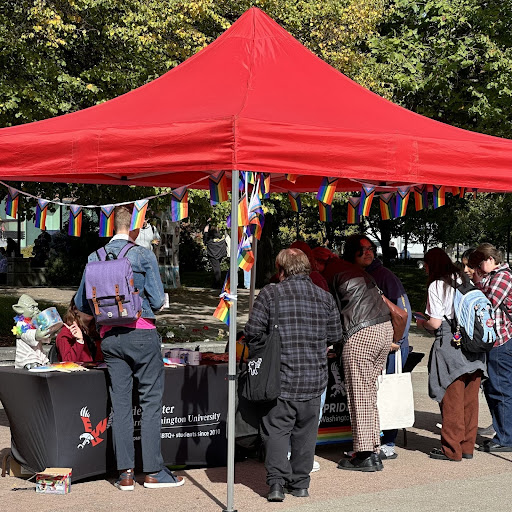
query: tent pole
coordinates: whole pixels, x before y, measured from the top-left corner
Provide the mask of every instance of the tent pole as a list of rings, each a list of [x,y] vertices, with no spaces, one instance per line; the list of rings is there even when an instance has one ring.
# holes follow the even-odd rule
[[[238,247],[238,213],[239,191],[239,172],[234,170],[232,174],[231,199],[231,234],[230,257],[230,293],[232,297],[229,316],[230,320],[229,327],[229,352],[228,375],[228,408],[227,441],[228,448],[227,453],[227,505],[224,512],[236,512],[233,507],[234,501],[234,475],[235,453],[235,404],[236,382],[236,344],[237,322],[237,303],[238,269],[237,253]]]

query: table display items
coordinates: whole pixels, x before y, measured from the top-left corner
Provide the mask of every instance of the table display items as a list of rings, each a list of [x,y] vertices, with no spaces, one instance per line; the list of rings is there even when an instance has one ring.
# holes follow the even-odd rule
[[[72,472],[71,468],[46,468],[44,471],[36,475],[36,487],[35,489],[37,493],[54,494],[66,494],[71,492],[71,478]]]
[[[51,335],[50,330],[44,327],[40,327],[35,324],[35,319],[40,313],[37,302],[28,295],[22,294],[17,303],[11,307],[18,315],[14,317],[15,325],[11,331],[16,337],[16,345],[15,368],[23,368],[28,369],[44,365],[46,365],[49,361],[42,349],[42,342],[49,343]]]

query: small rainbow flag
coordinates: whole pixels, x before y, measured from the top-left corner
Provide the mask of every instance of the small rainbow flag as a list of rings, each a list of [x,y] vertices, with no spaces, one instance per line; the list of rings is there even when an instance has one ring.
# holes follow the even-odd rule
[[[426,184],[419,186],[415,186],[414,189],[415,203],[415,207],[416,211],[420,211],[427,207],[428,203],[428,193]]]
[[[171,221],[176,222],[182,220],[188,216],[188,191],[186,187],[181,187],[176,189],[171,192]]]
[[[260,189],[259,194],[261,199],[266,199],[270,198],[270,174],[268,174],[260,173]]]
[[[288,191],[288,195],[292,210],[299,213],[302,211],[300,194],[297,192]]]
[[[230,322],[230,312],[231,302],[223,298],[222,297],[218,305],[213,315],[213,316],[223,322],[229,326]]]
[[[134,203],[131,221],[130,230],[140,229],[143,226],[146,212],[148,205],[149,199],[144,199],[142,200],[138,200]]]
[[[81,233],[82,221],[82,207],[78,205],[70,205],[68,235],[78,237],[80,237]]]
[[[114,213],[115,205],[106,205],[101,207],[100,212],[100,218],[99,237],[109,237],[113,236],[114,228]]]
[[[254,185],[255,183],[255,179],[254,172],[249,171],[245,173],[247,174],[246,175],[247,183],[250,184]]]
[[[263,209],[261,201],[257,193],[253,190],[249,204],[248,211],[249,221],[252,221],[255,217],[263,215]]]
[[[246,195],[244,194],[240,200],[239,202],[238,209],[238,226],[245,226],[249,225],[249,214]]]
[[[324,204],[323,202],[319,201],[318,200],[319,213],[320,221],[325,222],[332,222],[332,206],[329,204]]]
[[[445,186],[439,185],[433,185],[433,205],[434,209],[438,209],[437,208],[445,205]]]
[[[380,208],[381,216],[382,220],[389,220],[393,218],[393,208],[392,204],[393,204],[394,193],[384,193],[379,196],[380,200]]]
[[[255,260],[253,250],[252,252],[252,247],[251,243],[246,236],[243,241],[240,245],[238,251],[238,260],[237,258],[239,268],[241,268],[246,271],[250,271],[253,266]]]
[[[262,231],[264,220],[262,216],[261,220],[258,218],[252,220],[250,226],[249,225],[250,232],[256,239],[260,240],[261,238]]]
[[[43,230],[47,229],[45,225],[46,221],[47,212],[49,201],[42,199],[38,199],[38,202],[36,208],[35,227]]]
[[[403,217],[406,213],[409,199],[410,195],[410,187],[399,187],[396,192],[395,197],[395,218]]]
[[[221,294],[225,293],[230,294],[230,278],[229,269],[226,274],[225,280],[223,285]]]
[[[362,184],[361,197],[359,208],[359,216],[369,216],[370,212],[371,206],[375,192],[375,186],[372,185]]]
[[[337,185],[338,178],[334,178],[324,177],[322,180],[319,190],[317,194],[317,199],[326,205],[331,205]]]
[[[16,219],[17,218],[17,214],[19,199],[19,191],[11,187],[7,187],[8,189],[8,194],[6,200],[6,204],[5,209],[6,215],[7,215]]]
[[[287,174],[286,177],[287,180],[293,183],[296,183],[298,176],[299,175],[293,174]]]
[[[349,197],[348,200],[347,220],[347,224],[358,224],[361,222],[361,218],[358,214],[359,211],[360,197]]]
[[[212,206],[220,203],[225,201],[229,199],[228,194],[227,184],[225,174],[225,170],[213,176],[210,176],[209,179],[210,199],[210,203]]]

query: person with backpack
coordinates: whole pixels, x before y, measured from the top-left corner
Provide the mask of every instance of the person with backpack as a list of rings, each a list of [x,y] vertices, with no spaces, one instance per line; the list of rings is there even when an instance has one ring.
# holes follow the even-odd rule
[[[113,411],[113,439],[119,477],[115,484],[121,491],[134,491],[134,476],[135,454],[133,438],[132,389],[135,383],[142,412],[141,427],[142,463],[145,475],[144,488],[176,487],[185,484],[183,477],[177,477],[165,467],[161,451],[161,416],[164,385],[164,371],[161,353],[161,341],[155,326],[155,312],[164,305],[164,292],[155,255],[150,250],[133,244],[140,230],[131,230],[132,209],[128,206],[117,206],[114,212],[114,223],[115,235],[106,246],[93,253],[89,257],[75,301],[78,309],[86,314],[94,314],[102,339],[101,347],[110,377],[109,390]]]
[[[467,279],[441,248],[433,248],[424,255],[425,269],[428,276],[428,288],[426,312],[430,319],[416,317],[417,326],[435,334],[435,340],[430,353],[428,365],[429,379],[429,396],[440,404],[442,420],[441,437],[441,449],[435,448],[428,454],[433,459],[449,461],[459,461],[473,458],[478,425],[478,394],[482,377],[486,375],[486,352],[469,352],[460,346],[453,326],[455,319],[454,303],[457,286]]]
[[[476,286],[481,289],[491,302],[495,315],[497,338],[493,349],[489,352],[487,369],[490,378],[484,383],[484,391],[491,414],[495,433],[494,438],[485,441],[479,450],[487,452],[512,452],[512,345],[510,341],[512,337],[512,274],[509,265],[505,263],[501,251],[489,243],[485,243],[478,246],[475,252],[470,255],[469,264],[475,270],[473,278]]]

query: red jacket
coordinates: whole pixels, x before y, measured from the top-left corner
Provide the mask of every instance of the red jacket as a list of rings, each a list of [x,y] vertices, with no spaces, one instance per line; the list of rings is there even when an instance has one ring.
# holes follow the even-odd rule
[[[59,354],[59,361],[72,362],[92,362],[93,360],[90,350],[86,342],[83,344],[78,343],[66,324],[64,324],[56,338],[56,344]],[[103,361],[103,356],[100,345],[102,340],[95,341],[96,347],[96,354],[95,361]]]

